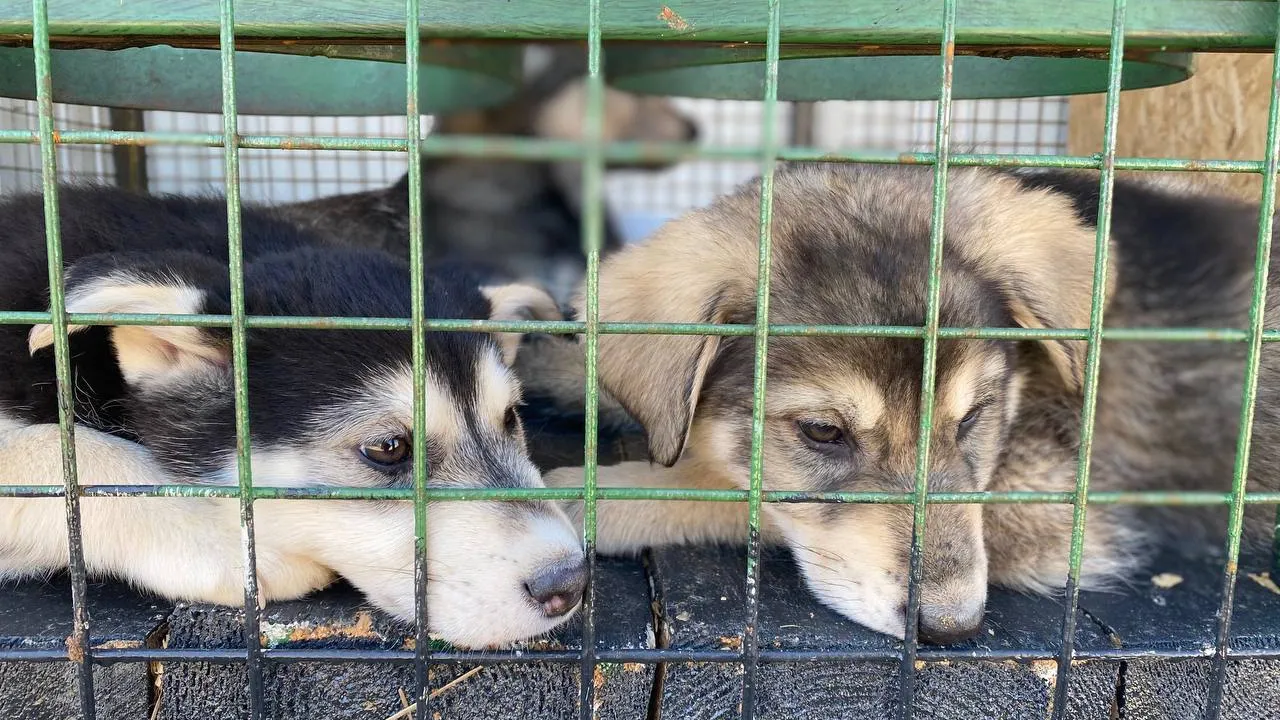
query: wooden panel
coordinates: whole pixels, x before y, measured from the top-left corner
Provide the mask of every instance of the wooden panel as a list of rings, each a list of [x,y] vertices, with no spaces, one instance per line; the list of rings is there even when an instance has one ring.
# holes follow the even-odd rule
[[[1264,153],[1272,63],[1271,55],[1228,54],[1198,56],[1194,76],[1183,84],[1122,93],[1117,138],[1117,153],[1125,156],[1244,160],[1261,160]],[[1082,155],[1100,152],[1104,110],[1104,95],[1072,97],[1069,108],[1068,153]],[[1261,191],[1261,176],[1217,173],[1185,173],[1184,179],[1202,186],[1257,201]]]

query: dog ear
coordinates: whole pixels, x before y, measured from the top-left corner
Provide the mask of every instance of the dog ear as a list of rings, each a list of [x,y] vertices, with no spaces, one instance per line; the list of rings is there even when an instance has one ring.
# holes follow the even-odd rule
[[[666,224],[644,243],[623,248],[602,263],[599,286],[599,318],[602,322],[723,323],[753,310],[756,259],[754,214],[739,209],[714,207],[693,212]],[[598,346],[598,367],[601,384],[647,431],[651,459],[670,467],[680,458],[692,423],[706,373],[720,345],[720,336],[601,334]],[[576,302],[581,318],[582,298]]]
[[[532,285],[516,283],[506,285],[481,287],[481,291],[489,301],[491,308],[490,319],[497,321],[557,321],[564,320],[564,316],[554,299],[543,289]],[[515,361],[523,333],[494,333],[505,363],[509,366]]]
[[[1081,219],[1069,198],[1061,194],[1020,185],[1015,178],[987,176],[981,187],[972,187],[965,194],[965,213],[978,217],[977,233],[960,235],[956,250],[983,269],[983,274],[999,285],[1016,324],[1031,329],[1080,329],[1089,328],[1095,257],[1096,228]],[[1050,339],[1039,342],[1067,387],[1074,392],[1083,388],[1087,343],[1083,341]],[[1115,283],[1114,263],[1108,269],[1104,302],[1111,298]]]
[[[227,312],[228,280],[227,266],[202,255],[183,252],[163,252],[146,255],[128,253],[91,255],[70,266],[65,276],[66,311],[72,313],[91,313],[219,314]],[[131,385],[159,384],[212,367],[225,368],[229,363],[231,350],[224,334],[212,329],[172,326],[121,326],[112,328],[111,337],[123,377]],[[51,324],[39,324],[29,331],[29,349],[32,354],[52,344],[54,335]],[[68,333],[76,333],[87,326],[68,326]]]

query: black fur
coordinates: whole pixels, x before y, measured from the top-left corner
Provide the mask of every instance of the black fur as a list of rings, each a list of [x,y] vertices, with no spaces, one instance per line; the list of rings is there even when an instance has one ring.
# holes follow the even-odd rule
[[[176,277],[207,292],[201,313],[229,314],[225,200],[145,196],[106,188],[65,188],[60,191],[62,242],[68,288],[123,267],[140,276]],[[245,206],[242,216],[245,310],[250,315],[410,317],[410,272],[406,263],[380,251],[330,246],[265,211]],[[116,365],[107,329],[94,328],[72,335],[72,361],[77,390],[76,417],[87,426],[136,439],[154,449],[161,460],[181,463],[184,470],[211,470],[234,444],[234,415],[229,373],[201,380],[215,387],[194,387],[186,383],[151,389],[127,388]],[[333,402],[362,393],[372,374],[411,365],[410,332],[252,329],[246,335],[252,441],[279,444],[299,435],[308,412],[320,401]],[[0,309],[34,311],[49,307],[42,200],[31,194],[0,203]],[[0,414],[31,424],[57,421],[52,349],[27,354],[28,325],[5,325],[0,328],[0,360],[9,372],[0,387]],[[475,394],[475,368],[481,352],[494,345],[488,333],[428,333],[426,367],[460,403],[467,403]],[[491,311],[473,276],[457,265],[442,273],[429,268],[425,280],[425,305],[431,317],[485,319]],[[202,329],[206,342],[229,345],[229,329]]]

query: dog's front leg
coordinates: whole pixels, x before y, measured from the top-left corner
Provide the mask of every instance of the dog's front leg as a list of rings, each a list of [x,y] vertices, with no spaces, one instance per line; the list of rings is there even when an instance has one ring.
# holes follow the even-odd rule
[[[600,553],[618,555],[633,554],[652,546],[711,543],[744,543],[747,537],[747,506],[744,502],[643,500],[599,500],[597,504],[597,548]],[[597,486],[603,488],[738,489],[729,478],[709,464],[687,456],[669,468],[643,461],[598,467]],[[583,467],[553,469],[544,477],[549,487],[583,487]],[[579,501],[567,501],[563,507],[581,530],[584,504]],[[772,536],[772,527],[764,517],[766,535]]]
[[[81,523],[85,566],[92,575],[116,577],[171,599],[238,605],[244,601],[244,576],[237,500],[231,499],[148,497],[113,498],[88,496],[81,501]],[[0,578],[35,576],[65,568],[70,560],[63,498],[9,498],[0,500]],[[143,446],[78,425],[75,444],[80,485],[157,485],[179,483],[159,466]],[[58,426],[42,424],[0,431],[0,482],[7,484],[62,485],[62,469]],[[328,583],[328,572],[315,567],[304,585],[276,588],[275,571],[281,565],[282,550],[260,540],[258,552],[261,601],[300,594]],[[298,574],[296,559],[290,557],[291,579]]]

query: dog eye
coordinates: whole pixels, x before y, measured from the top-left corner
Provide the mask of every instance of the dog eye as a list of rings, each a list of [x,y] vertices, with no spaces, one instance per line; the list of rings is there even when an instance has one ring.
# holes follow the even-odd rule
[[[359,451],[362,457],[371,464],[381,469],[399,466],[411,459],[411,447],[408,438],[399,436],[361,445]]]
[[[976,405],[968,411],[964,417],[962,417],[957,426],[957,438],[959,439],[969,432],[976,423],[987,404],[985,401]]]
[[[837,426],[818,422],[798,421],[797,426],[804,437],[810,441],[818,444],[831,445],[845,444],[845,436],[843,430]]]
[[[519,418],[514,406],[508,408],[504,416],[504,428],[508,434],[515,434],[519,428]]]

